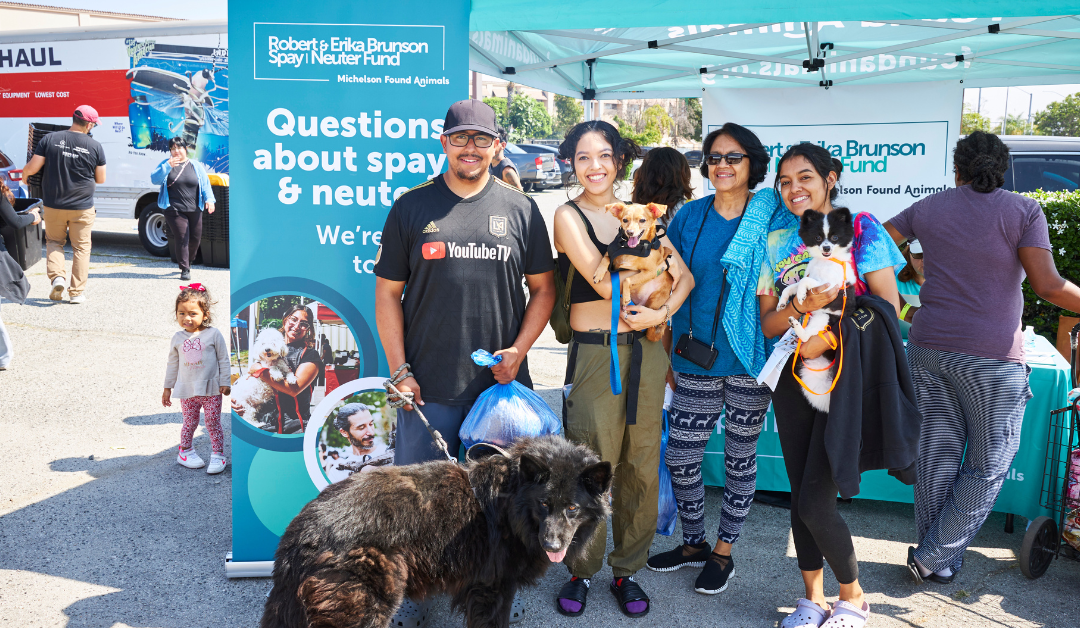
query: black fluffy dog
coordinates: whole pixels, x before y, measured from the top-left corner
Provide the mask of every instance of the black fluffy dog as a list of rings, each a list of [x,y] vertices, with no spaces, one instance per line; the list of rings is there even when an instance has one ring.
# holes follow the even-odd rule
[[[326,489],[297,515],[285,531],[276,553],[272,587],[261,623],[262,628],[336,627],[385,628],[406,595],[416,600],[444,590],[452,596],[452,606],[465,614],[467,628],[508,626],[513,595],[523,585],[535,585],[552,563],[581,557],[599,522],[609,514],[608,495],[612,480],[612,467],[587,448],[553,436],[518,440],[505,455],[493,455],[465,466],[449,462],[382,468],[355,475]]]

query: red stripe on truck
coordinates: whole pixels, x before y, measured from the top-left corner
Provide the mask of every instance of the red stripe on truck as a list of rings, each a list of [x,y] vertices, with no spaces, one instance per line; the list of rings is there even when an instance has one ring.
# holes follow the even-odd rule
[[[126,78],[126,69],[113,70],[0,74],[0,116],[21,118],[38,117],[70,117],[78,106],[85,104],[95,107],[100,117],[128,117],[128,106],[131,100],[130,80]]]

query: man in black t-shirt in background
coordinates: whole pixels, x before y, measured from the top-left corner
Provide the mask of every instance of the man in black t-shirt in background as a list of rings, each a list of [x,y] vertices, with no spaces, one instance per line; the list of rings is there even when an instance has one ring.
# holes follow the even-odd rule
[[[407,361],[415,374],[397,386],[404,392],[411,391],[428,420],[443,434],[453,456],[459,452],[459,428],[479,394],[494,384],[516,380],[531,388],[526,354],[548,322],[555,300],[552,253],[546,225],[533,199],[488,174],[498,141],[495,111],[478,99],[455,102],[446,115],[441,143],[447,158],[447,172],[404,193],[394,204],[384,226],[376,266],[376,324],[391,372]],[[411,405],[398,412],[396,465],[416,463],[441,458]],[[474,364],[469,355],[478,348],[502,356],[502,362],[488,369]],[[524,276],[530,295],[527,304],[521,281]]]
[[[105,182],[105,153],[100,143],[90,137],[89,132],[98,124],[98,113],[89,105],[81,105],[74,112],[72,125],[69,130],[49,133],[40,140],[35,148],[33,157],[23,170],[23,176],[28,177],[44,170],[42,181],[44,216],[47,245],[47,275],[52,284],[50,299],[58,301],[62,299],[64,289],[68,287],[70,302],[76,304],[84,302],[91,247],[91,230],[95,219],[94,196],[96,185]],[[70,237],[73,255],[70,287],[67,286],[65,267],[64,245]]]
[[[497,130],[496,150],[489,169],[490,173],[504,182],[513,186],[520,190],[523,190],[518,170],[513,162],[509,159],[505,157],[505,149],[507,145],[508,138],[508,134],[505,128],[500,125]]]

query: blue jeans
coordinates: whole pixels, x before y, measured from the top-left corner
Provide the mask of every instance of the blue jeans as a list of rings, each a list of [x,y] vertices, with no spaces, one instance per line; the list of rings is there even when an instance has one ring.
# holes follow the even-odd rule
[[[436,447],[429,433],[416,412],[398,409],[395,457],[394,465],[404,465],[446,459]],[[459,434],[460,429],[473,404],[456,406],[428,402],[420,408],[430,424],[440,432],[447,444],[450,455],[456,459],[461,445]]]

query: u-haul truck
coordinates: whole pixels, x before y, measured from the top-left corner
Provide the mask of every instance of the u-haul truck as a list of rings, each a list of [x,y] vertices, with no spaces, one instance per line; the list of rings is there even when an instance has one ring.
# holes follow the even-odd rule
[[[180,136],[196,147],[194,157],[211,172],[228,173],[228,134],[229,120],[227,22],[223,21],[175,22],[118,28],[114,26],[0,33],[0,176],[19,196],[28,194],[27,181],[22,180],[21,169],[27,163],[32,124],[41,129],[69,126],[76,106],[87,104],[98,110],[100,123],[91,134],[105,148],[107,180],[96,188],[95,203],[98,217],[138,219],[140,240],[149,252],[159,256],[168,255],[164,218],[157,204],[158,187],[150,183],[151,171],[168,156],[167,140]]]

